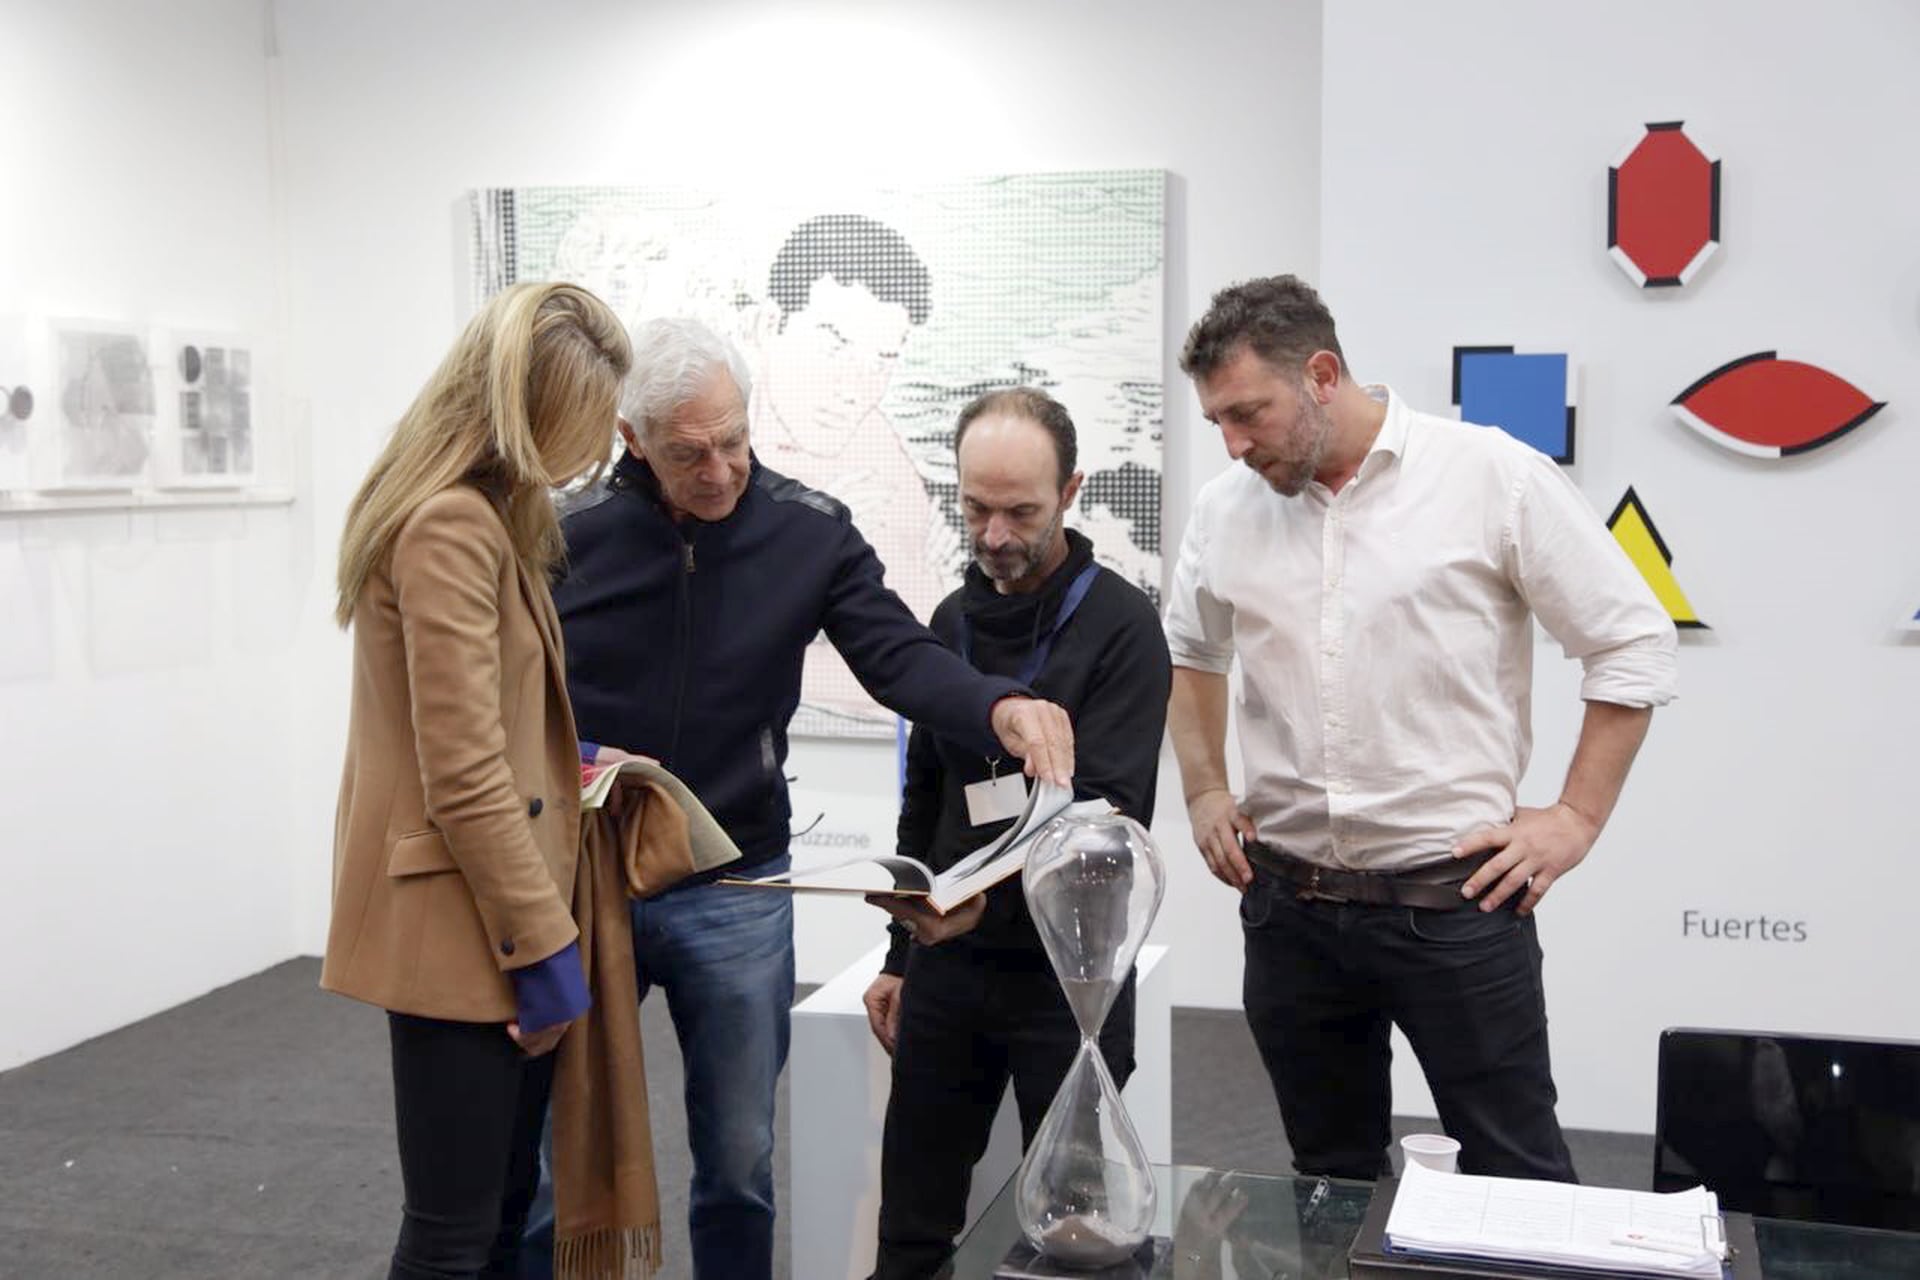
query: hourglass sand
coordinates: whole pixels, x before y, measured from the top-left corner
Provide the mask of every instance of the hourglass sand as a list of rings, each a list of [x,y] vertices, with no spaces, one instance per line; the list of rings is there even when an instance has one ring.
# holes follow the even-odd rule
[[[1049,1261],[1073,1269],[1108,1267],[1134,1258],[1150,1238],[1156,1199],[1151,1167],[1097,1044],[1097,1036],[1129,974],[1164,894],[1162,860],[1144,828],[1125,816],[1110,814],[1097,817],[1056,819],[1037,839],[1023,872],[1024,890],[1030,913],[1079,1026],[1081,1046],[1022,1163],[1016,1181],[1016,1216],[1030,1246]]]

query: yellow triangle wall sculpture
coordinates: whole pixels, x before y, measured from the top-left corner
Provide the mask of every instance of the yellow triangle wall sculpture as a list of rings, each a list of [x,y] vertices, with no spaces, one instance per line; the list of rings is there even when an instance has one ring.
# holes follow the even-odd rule
[[[1606,522],[1608,527],[1647,582],[1678,628],[1706,629],[1682,590],[1671,568],[1672,555],[1656,528],[1642,501],[1630,486]]]

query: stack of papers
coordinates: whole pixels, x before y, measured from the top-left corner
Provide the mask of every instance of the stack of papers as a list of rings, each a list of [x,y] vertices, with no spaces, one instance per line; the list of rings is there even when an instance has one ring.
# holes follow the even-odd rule
[[[1389,1250],[1417,1255],[1516,1262],[1632,1276],[1720,1278],[1726,1253],[1717,1198],[1705,1188],[1662,1194],[1549,1182],[1440,1173],[1409,1163],[1397,1189],[1384,1233]]]

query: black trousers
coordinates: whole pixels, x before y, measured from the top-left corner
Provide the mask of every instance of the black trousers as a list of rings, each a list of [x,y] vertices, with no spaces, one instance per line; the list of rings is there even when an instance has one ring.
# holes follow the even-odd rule
[[[963,1226],[973,1167],[984,1153],[1008,1082],[1013,1086],[1025,1146],[1032,1141],[1080,1046],[1080,1034],[1064,995],[1043,953],[993,950],[951,943],[910,949],[882,1148],[882,1187],[875,1280],[914,1280],[939,1274]],[[1100,1050],[1117,1085],[1124,1085],[1134,1068],[1134,979],[1130,974],[1100,1032]]]
[[[1399,1025],[1417,1055],[1436,1102],[1441,1128],[1461,1143],[1460,1168],[1467,1173],[1572,1181],[1577,1178],[1554,1109],[1558,1097],[1551,1076],[1540,950],[1533,917],[1520,917],[1510,906],[1488,913],[1471,906],[1449,911],[1303,900],[1269,873],[1260,870],[1240,904],[1245,943],[1243,1000],[1248,1022],[1275,1090],[1298,1172],[1370,1180],[1390,1170],[1390,1025]]]
[[[390,1012],[389,1021],[399,1156],[405,1201],[388,1280],[440,1280],[452,1277],[511,1277],[517,1274],[521,1231],[538,1182],[539,1141],[553,1076],[554,1054],[530,1060],[498,1024],[451,1022]]]

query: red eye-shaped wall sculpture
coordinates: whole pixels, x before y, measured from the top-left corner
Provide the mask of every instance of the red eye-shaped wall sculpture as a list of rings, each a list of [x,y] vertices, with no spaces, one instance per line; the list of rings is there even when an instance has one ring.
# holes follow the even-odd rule
[[[1807,452],[1829,443],[1866,421],[1885,406],[1837,375],[1813,364],[1781,358],[1772,350],[1737,358],[1700,378],[1674,399],[1671,406],[1680,420],[1722,446],[1753,456],[1772,459]]]

